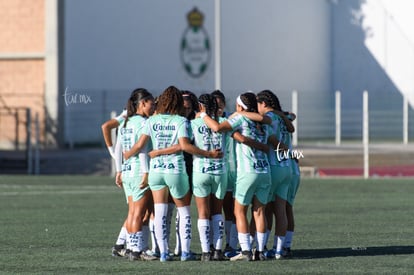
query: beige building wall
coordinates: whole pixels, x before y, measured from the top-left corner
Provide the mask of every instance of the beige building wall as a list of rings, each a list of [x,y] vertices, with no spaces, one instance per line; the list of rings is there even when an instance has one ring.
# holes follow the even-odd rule
[[[0,0],[0,149],[15,149],[17,144],[24,146],[26,139],[26,131],[25,127],[26,119],[24,108],[31,108],[32,120],[38,113],[40,124],[41,141],[44,141],[45,111],[45,24],[45,4],[46,0]]]

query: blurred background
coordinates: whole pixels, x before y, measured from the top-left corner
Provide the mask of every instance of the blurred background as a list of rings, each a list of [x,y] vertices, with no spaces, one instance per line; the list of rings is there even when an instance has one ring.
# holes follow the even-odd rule
[[[414,133],[414,31],[413,2],[406,0],[195,0],[166,1],[162,0],[59,0],[0,0],[0,173],[60,174],[111,174],[111,162],[105,147],[100,126],[115,113],[121,112],[131,91],[138,87],[145,87],[156,96],[170,85],[199,94],[219,89],[227,96],[227,111],[233,112],[237,95],[250,90],[254,92],[269,89],[276,93],[284,109],[297,113],[295,143],[304,156],[301,163],[308,175],[360,175],[363,161],[363,92],[368,94],[368,129],[370,148],[371,175],[414,175],[412,140]]]

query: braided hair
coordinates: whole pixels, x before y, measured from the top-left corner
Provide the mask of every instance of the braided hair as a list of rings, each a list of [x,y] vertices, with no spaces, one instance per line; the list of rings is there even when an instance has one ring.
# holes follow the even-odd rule
[[[209,115],[209,116],[217,121],[218,121],[218,105],[216,99],[213,95],[209,94],[203,94],[199,96],[198,101],[201,104],[205,106],[207,115]]]
[[[125,128],[127,124],[128,120],[129,117],[134,116],[137,112],[139,104],[140,101],[145,100],[152,100],[154,99],[151,93],[146,90],[147,89],[141,88],[136,88],[131,94],[129,100],[128,98],[127,107],[127,116],[125,120],[124,127]]]
[[[282,111],[282,110],[279,99],[278,98],[272,91],[268,90],[263,90],[257,94],[257,101],[260,102],[264,102],[266,106],[271,108],[274,110],[283,112]]]
[[[164,114],[179,115],[183,113],[183,99],[182,94],[180,90],[174,86],[169,86],[169,87],[165,89],[163,93],[158,97],[157,107],[156,112],[157,110],[157,114]]]

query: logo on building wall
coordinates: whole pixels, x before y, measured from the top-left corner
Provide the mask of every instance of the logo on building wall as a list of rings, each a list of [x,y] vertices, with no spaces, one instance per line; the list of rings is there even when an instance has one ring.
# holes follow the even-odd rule
[[[195,7],[187,14],[188,26],[183,35],[181,42],[181,58],[184,68],[189,75],[195,78],[202,76],[206,71],[208,67],[210,59],[210,44],[207,32],[203,27],[204,15]]]

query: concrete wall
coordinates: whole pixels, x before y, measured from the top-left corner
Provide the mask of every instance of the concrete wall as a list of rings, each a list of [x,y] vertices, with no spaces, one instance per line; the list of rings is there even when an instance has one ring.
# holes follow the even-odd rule
[[[403,101],[402,94],[413,91],[414,84],[411,80],[411,89],[406,81],[410,81],[413,70],[414,60],[412,56],[413,47],[407,43],[400,32],[398,25],[387,11],[386,7],[378,1],[370,0],[365,1],[359,0],[351,0],[347,1],[332,1],[332,76],[333,89],[342,91],[343,124],[342,128],[344,137],[362,137],[362,94],[365,89],[369,92],[370,126],[370,133],[372,137],[402,137],[402,107]]]
[[[214,87],[214,1],[125,1],[96,0],[90,1],[71,0],[64,2],[64,49],[62,94],[66,91],[69,96],[90,97],[90,103],[64,104],[65,112],[65,137],[68,142],[82,142],[102,140],[98,126],[107,118],[110,110],[120,110],[131,90],[136,87],[146,87],[155,94],[160,94],[168,85],[175,85],[182,89],[191,90],[198,94],[212,91]],[[308,99],[312,99],[312,108],[300,108],[299,116],[312,116],[316,122],[325,115],[319,111],[330,106],[330,36],[329,29],[330,11],[329,2],[318,0],[304,0],[284,1],[262,0],[258,2],[243,0],[221,0],[221,22],[222,90],[228,98],[230,111],[234,110],[234,100],[237,95],[248,90],[256,92],[265,89],[271,89],[277,93],[286,109],[290,109],[290,94],[293,89],[298,90],[303,99],[302,104],[309,104]],[[205,16],[203,27],[208,35],[211,47],[211,59],[205,74],[197,78],[193,78],[187,74],[180,60],[180,43],[188,24],[186,18],[187,13],[196,6]],[[300,133],[304,136],[312,136],[312,128],[304,128]]]

